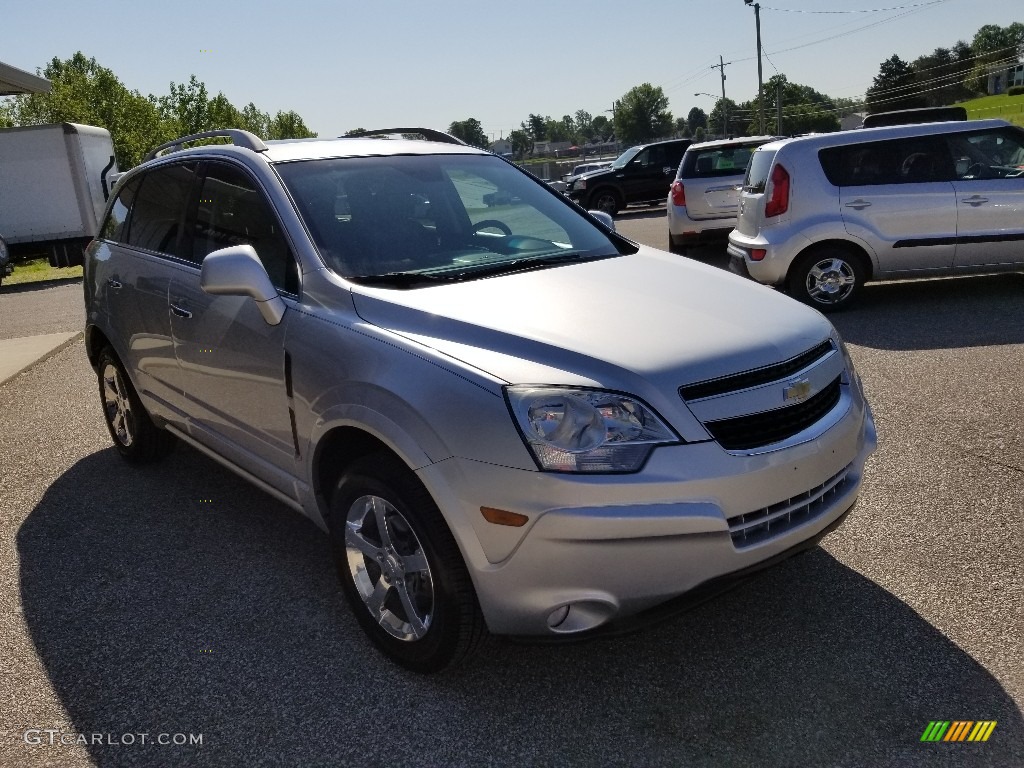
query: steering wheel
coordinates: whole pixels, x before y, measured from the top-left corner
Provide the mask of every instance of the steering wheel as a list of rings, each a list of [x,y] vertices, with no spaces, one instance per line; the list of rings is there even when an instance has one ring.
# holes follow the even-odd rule
[[[472,225],[472,233],[475,234],[485,229],[493,228],[498,230],[506,236],[510,236],[512,233],[511,229],[503,222],[496,220],[482,220]]]

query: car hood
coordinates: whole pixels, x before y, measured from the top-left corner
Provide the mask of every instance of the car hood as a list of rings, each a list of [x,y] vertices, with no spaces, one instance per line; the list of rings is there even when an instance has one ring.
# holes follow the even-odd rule
[[[674,394],[679,386],[776,363],[806,351],[829,336],[833,328],[821,314],[771,289],[712,267],[642,246],[636,254],[414,290],[391,290],[365,286],[353,287],[354,308],[365,321],[432,348],[505,383],[561,384],[618,389],[655,399]]]

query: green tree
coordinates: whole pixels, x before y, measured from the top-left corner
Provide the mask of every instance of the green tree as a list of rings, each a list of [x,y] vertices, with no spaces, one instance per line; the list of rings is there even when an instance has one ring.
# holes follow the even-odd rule
[[[867,90],[866,97],[867,112],[873,113],[924,107],[927,103],[917,92],[913,70],[909,64],[895,54],[880,64],[879,74],[873,78],[873,85]]]
[[[784,74],[780,73],[768,79],[764,89],[765,103],[765,132],[773,132],[781,134],[796,134],[816,132],[830,132],[839,130],[839,108],[834,100],[809,86],[791,82]],[[739,105],[739,114],[744,116],[748,134],[753,135],[760,132],[759,102],[756,98],[750,102]],[[777,124],[777,100],[781,94],[783,121],[781,128]],[[852,106],[854,102],[847,100],[848,106]]]
[[[318,135],[309,130],[301,117],[295,111],[278,111],[270,121],[268,131],[266,135],[268,139],[291,139],[314,138]]]
[[[699,128],[707,128],[708,120],[707,114],[701,109],[697,107],[693,107],[689,111],[686,118],[686,124],[690,130],[695,132]]]
[[[368,135],[367,129],[361,128],[356,128],[346,131],[343,135],[343,137],[362,137]]]
[[[605,139],[610,135],[613,129],[610,119],[603,115],[598,115],[592,119],[593,136],[596,138]]]
[[[526,122],[521,125],[527,132],[534,142],[546,139],[546,123],[548,119],[540,115],[531,113]]]
[[[992,24],[981,26],[974,35],[971,44],[974,60],[969,84],[977,93],[985,93],[987,89],[987,81],[990,68],[996,66],[1002,67],[1017,63],[1024,55],[1024,24],[1016,21],[1005,27]]]
[[[191,75],[188,84],[180,84],[170,83],[170,93],[157,99],[157,104],[162,118],[173,126],[175,135],[182,136],[201,132],[212,129],[209,111],[210,102],[205,84],[198,80],[195,75]]]
[[[714,133],[729,135],[745,134],[750,112],[749,108],[745,108],[742,113],[738,104],[730,99],[723,99],[719,98],[716,102],[708,118],[707,130]],[[724,124],[726,116],[728,120],[728,125]]]
[[[660,86],[656,87],[647,82],[631,89],[618,101],[614,116],[614,123],[616,135],[619,140],[628,143],[637,143],[671,134],[673,122],[672,116],[668,109],[668,99]]]
[[[529,135],[525,130],[519,129],[514,129],[509,135],[509,140],[512,146],[512,151],[517,158],[521,159],[532,151],[533,143]]]
[[[462,121],[456,121],[451,123],[448,130],[450,134],[472,146],[487,149],[490,147],[490,142],[483,130],[480,122],[474,118],[469,118]]]
[[[573,119],[574,131],[578,138],[585,140],[589,140],[594,137],[593,116],[588,112],[582,109],[576,111]]]
[[[243,128],[242,115],[231,103],[223,93],[218,93],[207,105],[208,122],[212,128]]]
[[[970,98],[974,93],[968,81],[974,65],[974,57],[966,43],[959,41],[953,50],[941,47],[935,49],[932,53],[918,57],[911,65],[914,71],[915,83],[918,91],[928,106],[943,106]],[[963,55],[966,48],[967,56]]]

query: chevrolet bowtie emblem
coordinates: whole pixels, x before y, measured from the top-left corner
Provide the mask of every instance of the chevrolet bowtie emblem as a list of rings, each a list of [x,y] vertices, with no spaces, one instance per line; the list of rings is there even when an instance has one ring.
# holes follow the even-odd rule
[[[811,391],[812,387],[811,382],[807,379],[803,379],[792,383],[783,390],[783,397],[786,402],[795,401],[799,402],[807,398]]]

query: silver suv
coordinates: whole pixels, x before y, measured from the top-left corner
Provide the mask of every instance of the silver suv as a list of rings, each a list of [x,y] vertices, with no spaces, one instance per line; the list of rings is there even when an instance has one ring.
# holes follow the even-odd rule
[[[779,559],[813,543],[843,520],[858,495],[865,461],[876,443],[873,421],[848,355],[831,325],[819,313],[734,275],[636,246],[501,157],[453,142],[363,138],[268,142],[241,131],[221,131],[233,145],[206,145],[156,156],[121,177],[85,265],[86,339],[113,445],[131,463],[158,459],[179,440],[196,448],[329,531],[343,591],[363,629],[380,649],[406,668],[431,672],[463,659],[489,632],[552,637],[587,634]],[[500,195],[506,204],[488,207],[487,195]]]
[[[794,297],[826,311],[849,305],[867,280],[1024,270],[1024,130],[999,119],[885,127],[783,140],[762,146],[752,156],[743,188],[737,225],[729,237],[732,268],[764,283],[786,286]]]
[[[719,140],[690,145],[684,154],[669,192],[666,205],[669,235],[669,250],[674,253],[685,253],[688,247],[726,238],[735,225],[740,192],[749,159],[756,148],[777,138],[769,136]]]

